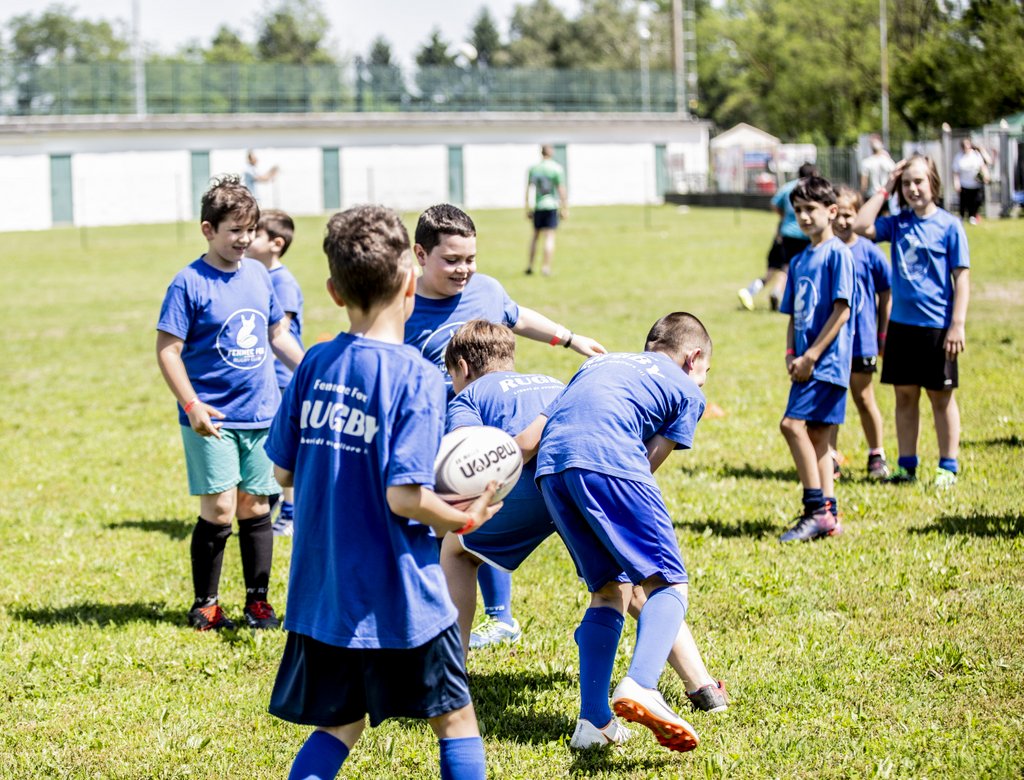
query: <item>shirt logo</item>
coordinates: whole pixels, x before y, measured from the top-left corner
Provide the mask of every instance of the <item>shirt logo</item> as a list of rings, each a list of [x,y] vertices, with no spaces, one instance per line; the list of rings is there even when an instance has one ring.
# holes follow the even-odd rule
[[[819,298],[817,289],[810,278],[802,277],[797,284],[796,294],[794,298],[794,308],[793,319],[794,329],[803,332],[810,326],[814,311],[817,306]]]
[[[221,357],[228,365],[241,370],[253,370],[263,365],[268,355],[267,334],[268,323],[266,317],[262,312],[252,309],[240,309],[231,314],[224,323],[216,339],[216,347]]]
[[[907,234],[900,243],[900,265],[903,276],[909,281],[915,281],[924,277],[927,271],[928,260],[922,248],[922,243],[914,234]]]

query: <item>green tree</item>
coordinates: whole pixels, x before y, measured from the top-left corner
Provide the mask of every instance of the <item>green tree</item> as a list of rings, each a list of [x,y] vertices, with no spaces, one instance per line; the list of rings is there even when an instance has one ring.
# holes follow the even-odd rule
[[[9,54],[14,62],[23,65],[38,65],[121,61],[126,59],[131,45],[123,30],[104,20],[96,21],[75,18],[73,9],[56,3],[38,14],[22,14],[10,18],[6,25],[10,42]]]
[[[367,61],[370,66],[391,66],[393,63],[393,57],[391,45],[384,36],[378,36],[372,41]]]
[[[334,55],[329,51],[326,37],[329,30],[329,21],[316,0],[282,0],[281,4],[267,12],[260,21],[256,44],[256,50],[259,60],[267,62],[308,65],[331,64],[336,62]]]
[[[510,64],[515,67],[538,68],[568,67],[562,51],[569,33],[569,22],[560,9],[549,0],[536,0],[532,5],[520,4],[515,7],[509,26],[509,38],[508,51]]]
[[[474,64],[500,67],[508,63],[508,55],[502,43],[500,33],[493,17],[487,7],[482,7],[471,28],[470,42],[477,49],[477,58]]]
[[[243,40],[236,32],[226,25],[221,25],[215,34],[209,47],[201,52],[203,61],[210,63],[236,63],[241,64],[255,62],[255,54],[252,47]]]
[[[448,53],[449,44],[441,36],[440,29],[435,27],[432,31],[428,40],[421,47],[415,57],[416,64],[421,67],[454,66],[455,58]]]

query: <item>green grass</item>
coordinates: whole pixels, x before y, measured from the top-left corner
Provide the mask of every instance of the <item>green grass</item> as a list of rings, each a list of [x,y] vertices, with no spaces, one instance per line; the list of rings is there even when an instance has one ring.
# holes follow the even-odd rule
[[[963,477],[955,490],[938,495],[925,483],[896,490],[864,480],[865,447],[852,405],[839,443],[853,464],[839,489],[847,534],[813,545],[781,547],[775,539],[798,509],[800,487],[777,424],[785,404],[784,317],[739,311],[734,290],[761,271],[774,220],[767,213],[665,208],[577,209],[560,234],[555,277],[522,276],[528,227],[520,212],[479,212],[480,269],[501,279],[513,297],[618,350],[639,350],[649,325],[664,312],[686,308],[703,317],[716,343],[707,394],[727,414],[701,423],[694,451],[673,456],[658,473],[692,578],[690,621],[711,671],[727,680],[733,705],[724,715],[688,714],[704,739],[697,752],[681,755],[662,750],[647,733],[611,753],[577,755],[566,747],[577,708],[574,628],[587,602],[564,550],[550,539],[515,577],[515,609],[527,628],[517,649],[476,652],[468,663],[492,778],[1020,777],[1024,769],[1024,522],[1022,514],[1024,222],[990,222],[970,229],[973,292],[959,396],[963,415]],[[265,710],[284,638],[282,633],[199,635],[183,626],[190,595],[188,540],[198,505],[188,494],[173,401],[155,366],[153,325],[170,277],[204,248],[197,227],[172,225],[4,235],[4,318],[0,466],[0,778],[282,778],[308,731],[273,719]],[[346,765],[343,777],[436,777],[437,743],[424,723],[398,721],[366,733]],[[322,219],[302,219],[288,262],[305,289],[308,341],[346,325],[323,292]],[[569,378],[579,359],[572,352],[519,341],[519,368]],[[243,598],[237,547],[230,543],[224,566],[222,602],[236,618]],[[275,563],[272,597],[283,609],[290,543],[282,540]],[[926,475],[937,459],[930,413],[924,404],[920,450]],[[889,452],[894,455],[891,392],[880,390]],[[628,624],[615,672],[622,675],[635,634]],[[686,712],[678,679],[665,675],[666,695]]]

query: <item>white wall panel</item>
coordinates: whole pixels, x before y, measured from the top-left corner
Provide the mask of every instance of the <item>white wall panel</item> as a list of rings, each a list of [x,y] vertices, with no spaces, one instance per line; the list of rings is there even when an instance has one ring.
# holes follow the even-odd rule
[[[182,151],[160,152],[88,153],[74,155],[72,162],[73,178],[74,224],[90,226],[169,222],[191,218],[190,153]]]
[[[378,203],[400,210],[419,211],[432,204],[448,201],[448,153],[446,146],[389,146],[385,147],[343,147],[341,151],[341,195],[343,207],[364,203]]]
[[[0,156],[0,231],[36,230],[49,228],[52,222],[49,155]]]
[[[568,173],[568,196],[570,205],[642,204],[656,199],[655,158],[654,144],[576,144],[567,147]]]
[[[464,146],[465,186],[466,208],[511,208],[524,206],[527,176],[529,168],[541,160],[538,144],[496,144],[490,145],[478,144]]]

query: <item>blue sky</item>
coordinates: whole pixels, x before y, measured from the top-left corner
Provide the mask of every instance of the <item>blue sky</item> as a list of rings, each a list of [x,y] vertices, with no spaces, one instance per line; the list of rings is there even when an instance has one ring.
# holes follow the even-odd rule
[[[446,0],[442,3],[419,0],[378,0],[371,4],[349,0],[321,0],[320,4],[327,14],[331,24],[330,36],[340,54],[350,55],[367,52],[371,41],[380,33],[390,41],[398,61],[409,64],[416,50],[427,38],[433,27],[440,25],[443,37],[452,42],[463,40],[480,9],[486,5],[505,33],[504,26],[516,4],[516,0]],[[251,41],[255,34],[255,21],[266,8],[276,7],[277,3],[266,0],[233,0],[226,2],[215,0],[139,0],[142,38],[150,46],[167,52],[193,38],[207,43],[220,24],[227,24]],[[133,4],[131,0],[64,0],[64,4],[73,8],[77,16],[92,19],[123,20],[129,30]],[[4,0],[0,14],[0,23],[17,14],[37,13],[46,5],[39,0]],[[554,0],[570,17],[578,12],[580,0]]]

